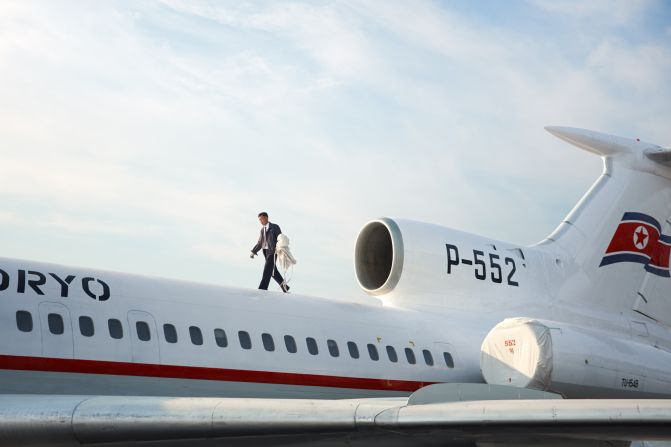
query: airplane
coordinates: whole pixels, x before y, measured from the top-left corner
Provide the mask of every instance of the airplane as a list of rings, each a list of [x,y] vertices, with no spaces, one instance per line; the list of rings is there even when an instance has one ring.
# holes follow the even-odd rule
[[[668,297],[671,247],[671,150],[653,144],[575,128],[546,127],[551,134],[603,158],[603,174],[551,235],[534,246],[519,246],[436,225],[393,218],[379,218],[364,224],[355,243],[354,264],[357,281],[371,299],[362,303],[202,284],[0,257],[0,444],[5,445],[384,445],[548,445],[626,445],[635,440],[671,440],[671,301]]]

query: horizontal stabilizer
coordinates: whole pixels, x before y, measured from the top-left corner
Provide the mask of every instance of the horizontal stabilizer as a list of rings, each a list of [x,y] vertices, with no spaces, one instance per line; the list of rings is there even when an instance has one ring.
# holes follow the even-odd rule
[[[645,153],[651,160],[664,164],[668,163],[671,159],[671,150],[662,148],[654,144],[644,142],[637,139],[630,139],[578,128],[551,126],[546,126],[546,130],[557,137],[580,148],[599,155],[604,156],[614,155],[620,153]]]

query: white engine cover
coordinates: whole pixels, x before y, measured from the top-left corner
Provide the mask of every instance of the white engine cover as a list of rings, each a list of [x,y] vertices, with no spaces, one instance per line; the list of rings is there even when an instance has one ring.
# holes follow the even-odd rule
[[[570,398],[609,397],[671,397],[671,383],[666,373],[671,367],[671,353],[638,342],[634,339],[613,336],[608,333],[559,322],[524,318],[511,318],[499,323],[488,333],[481,346],[481,370],[486,383],[553,391]]]
[[[355,271],[359,284],[366,293],[377,296],[384,295],[386,300],[402,307],[415,307],[425,305],[434,308],[465,309],[479,312],[496,307],[510,309],[510,303],[520,306],[536,305],[543,301],[538,298],[548,285],[542,281],[547,276],[541,254],[536,249],[526,252],[519,247],[452,229],[426,223],[388,218],[380,218],[366,224],[359,233],[355,248]]]

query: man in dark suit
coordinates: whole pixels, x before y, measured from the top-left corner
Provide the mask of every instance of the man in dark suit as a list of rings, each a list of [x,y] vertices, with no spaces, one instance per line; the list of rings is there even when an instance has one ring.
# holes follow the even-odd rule
[[[277,281],[283,292],[288,293],[289,287],[285,282],[275,265],[275,251],[277,239],[281,232],[279,225],[269,222],[267,212],[262,212],[258,214],[258,219],[262,226],[259,239],[255,246],[252,248],[250,258],[253,258],[262,248],[265,259],[265,262],[262,279],[258,289],[267,290],[271,277]]]

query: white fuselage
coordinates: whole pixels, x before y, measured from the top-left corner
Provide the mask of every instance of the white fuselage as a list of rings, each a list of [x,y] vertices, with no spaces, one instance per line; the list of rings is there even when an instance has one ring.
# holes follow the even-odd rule
[[[405,395],[429,383],[482,381],[477,355],[482,335],[491,324],[476,325],[462,318],[451,320],[409,310],[373,304],[356,304],[303,296],[211,286],[103,272],[93,272],[50,265],[3,259],[0,266],[10,280],[0,297],[0,393],[99,394],[216,396],[350,397]],[[95,278],[87,284],[89,292],[98,298],[104,292],[98,278],[109,287],[110,297],[102,301],[92,298],[83,289],[83,278]],[[119,320],[123,334],[119,339],[111,336],[109,320]],[[26,317],[26,312],[30,314],[32,330],[19,330],[17,319]],[[47,278],[45,284],[36,286],[41,295],[26,282],[39,277],[39,272]],[[63,279],[73,275],[65,298],[60,284],[52,275]],[[178,341],[170,343],[164,325],[173,325]],[[308,340],[313,339],[318,353],[309,353]],[[394,349],[398,361],[390,360],[387,346]],[[406,348],[415,358],[415,364],[408,362]],[[248,334],[251,348],[246,349],[244,333]],[[370,349],[377,352],[378,359],[371,358]],[[446,363],[445,352],[454,364]]]
[[[473,279],[470,266],[463,267],[455,281],[462,286],[444,294],[436,294],[437,306],[402,307],[372,298],[366,305],[312,297],[206,285],[6,259],[0,260],[0,393],[264,397],[341,398],[407,395],[427,384],[442,382],[483,382],[480,366],[480,345],[490,329],[505,318],[519,315],[548,318],[571,317],[578,323],[591,322],[608,333],[630,338],[629,316],[598,313],[577,315],[571,308],[561,308],[539,294],[546,286],[542,252],[526,249],[514,287]],[[611,383],[605,391],[578,383],[573,389],[582,396],[592,388],[594,395],[607,396],[614,390]],[[647,390],[617,390],[616,396],[659,395],[659,389]],[[468,280],[489,284],[468,297]],[[473,239],[455,231],[463,254]],[[415,297],[426,300],[426,290],[405,292],[407,304]],[[626,374],[643,382],[644,370]],[[496,251],[521,256],[500,245]]]

